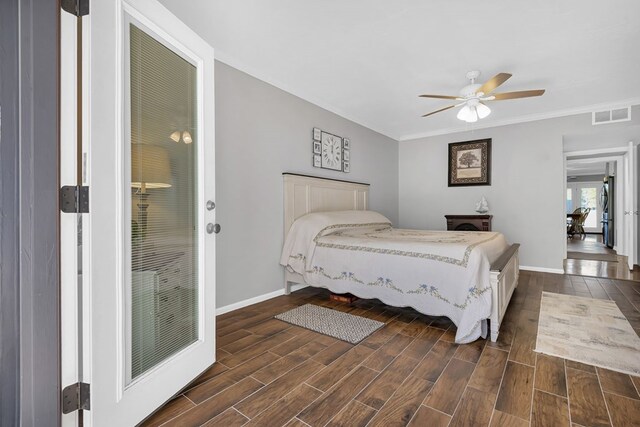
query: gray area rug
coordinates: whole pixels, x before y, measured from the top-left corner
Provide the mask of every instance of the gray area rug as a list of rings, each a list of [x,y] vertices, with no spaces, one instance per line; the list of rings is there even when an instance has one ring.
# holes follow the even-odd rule
[[[590,260],[610,262],[617,262],[617,256],[613,254],[597,254],[582,252],[577,252],[567,251],[567,259],[577,259]]]
[[[541,302],[537,339],[535,351],[632,375],[640,375],[640,339],[614,301],[543,292]]]
[[[353,344],[357,344],[371,334],[385,325],[384,323],[377,321],[331,309],[311,304],[306,304],[275,316],[273,316],[277,319],[336,338]]]

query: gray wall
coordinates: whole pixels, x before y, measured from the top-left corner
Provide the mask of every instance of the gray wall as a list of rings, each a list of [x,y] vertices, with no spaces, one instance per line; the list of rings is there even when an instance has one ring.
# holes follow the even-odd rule
[[[282,172],[291,172],[370,183],[370,208],[384,214],[398,224],[398,142],[347,120],[217,61],[215,70],[216,124],[216,188],[217,220],[223,228],[217,239],[217,306],[220,307],[281,289],[284,281],[283,270],[279,263],[283,240],[283,197]],[[313,126],[351,139],[351,173],[347,174],[312,167],[312,130]]]
[[[590,114],[584,114],[425,138],[400,143],[399,166],[400,227],[446,229],[444,214],[473,214],[476,202],[484,195],[488,200],[495,230],[503,232],[509,241],[521,243],[521,265],[531,267],[561,269],[564,256],[565,225],[563,183],[565,179],[563,172],[563,151],[590,149],[601,145],[624,146],[627,142],[623,138],[613,143],[606,133],[614,131],[626,136],[628,129],[634,131],[640,120],[640,110],[635,106],[632,115],[634,121],[598,126],[599,138],[584,138],[594,132]],[[447,158],[448,143],[492,137],[492,186],[447,187]],[[569,141],[563,146],[565,135]]]
[[[0,1],[0,163],[0,324],[0,426],[9,426],[18,425],[19,415],[20,370],[19,302],[19,246],[18,173],[19,169],[18,154],[19,115],[18,32],[18,1]]]
[[[0,132],[1,175],[0,212],[0,310],[0,425],[51,426],[60,424],[59,287],[58,207],[58,81],[58,43],[59,9],[57,2],[41,0],[2,0],[0,10],[2,34],[1,85],[2,120]]]

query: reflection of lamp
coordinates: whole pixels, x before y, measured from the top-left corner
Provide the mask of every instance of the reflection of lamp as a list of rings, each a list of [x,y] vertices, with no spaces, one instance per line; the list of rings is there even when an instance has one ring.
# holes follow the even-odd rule
[[[139,226],[143,236],[146,232],[147,219],[148,197],[147,189],[166,188],[171,187],[171,181],[169,154],[164,148],[155,145],[141,144],[132,144],[131,153],[131,187],[139,190],[135,193],[139,196],[138,211],[138,216]]]
[[[186,144],[191,144],[192,142],[192,137],[190,133],[190,132],[185,130],[181,133],[180,131],[175,131],[170,135],[170,139],[177,143],[181,140]]]

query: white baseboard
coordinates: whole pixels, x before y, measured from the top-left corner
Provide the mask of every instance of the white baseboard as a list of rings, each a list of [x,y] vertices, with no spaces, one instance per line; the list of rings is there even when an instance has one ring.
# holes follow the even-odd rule
[[[548,268],[544,267],[526,266],[522,265],[519,267],[521,271],[522,270],[540,272],[552,273],[557,274],[564,274],[564,270],[562,269]]]
[[[284,288],[279,290],[268,293],[227,305],[216,309],[216,316],[230,312],[241,308],[274,298],[278,296],[284,295]],[[307,285],[295,284],[291,284],[290,288],[292,292],[307,287]]]

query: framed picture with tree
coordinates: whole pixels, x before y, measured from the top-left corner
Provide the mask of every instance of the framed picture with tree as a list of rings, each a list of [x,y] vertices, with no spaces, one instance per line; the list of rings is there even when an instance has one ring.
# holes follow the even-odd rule
[[[448,157],[448,186],[458,186],[491,185],[491,139],[485,139],[452,143],[449,144]]]

